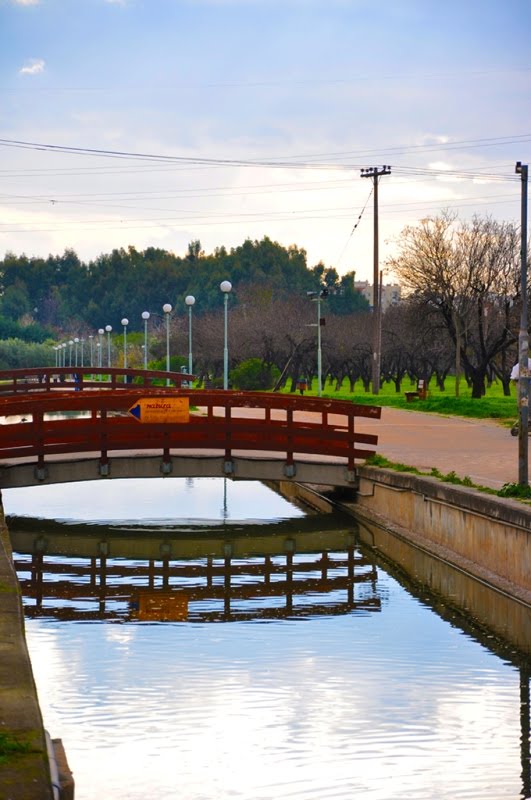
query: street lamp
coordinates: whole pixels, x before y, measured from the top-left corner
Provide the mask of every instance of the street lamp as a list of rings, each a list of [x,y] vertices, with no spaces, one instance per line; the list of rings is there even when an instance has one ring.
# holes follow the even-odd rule
[[[72,365],[72,350],[74,343],[74,341],[73,340],[69,340],[68,344],[69,346],[69,367],[73,366]]]
[[[63,355],[62,360],[62,366],[65,367],[66,367],[66,351],[67,345],[68,344],[64,343],[61,345],[63,353],[61,354]]]
[[[124,369],[127,369],[127,327],[130,321],[126,318],[124,318],[120,321],[123,327],[123,351]]]
[[[93,360],[93,351],[94,343],[93,341],[94,337],[91,333],[89,336],[90,354],[90,367],[94,367]]]
[[[79,341],[80,341],[78,337],[75,337],[74,340],[75,363],[76,368],[78,365],[78,347]]]
[[[105,326],[105,330],[107,333],[107,340],[108,368],[111,368],[111,339],[110,335],[112,330],[112,326],[111,325],[107,325]]]
[[[98,343],[99,350],[98,355],[98,367],[101,369],[103,365],[103,347],[102,338],[105,332],[103,328],[99,328],[98,331],[99,342]],[[100,378],[101,380],[101,375]]]
[[[148,321],[150,317],[150,313],[148,311],[144,311],[141,316],[144,321],[144,370],[147,370],[148,356]]]
[[[228,296],[232,289],[231,281],[225,280],[220,283],[220,289],[224,294],[224,381],[223,386],[224,390],[228,390]]]
[[[188,307],[189,315],[189,357],[188,369],[190,376],[193,370],[192,349],[192,309],[195,302],[195,298],[192,294],[185,297],[185,303]]]
[[[167,303],[163,305],[163,311],[166,317],[166,367],[168,374],[170,371],[170,316],[172,308],[171,304]],[[167,377],[166,385],[169,386],[171,381]]]
[[[312,301],[316,301],[317,305],[317,355],[318,389],[318,396],[321,397],[322,393],[322,358],[321,335],[321,326],[324,321],[321,317],[321,300],[328,296],[328,289],[324,286],[319,292],[315,291],[308,291],[307,295]]]

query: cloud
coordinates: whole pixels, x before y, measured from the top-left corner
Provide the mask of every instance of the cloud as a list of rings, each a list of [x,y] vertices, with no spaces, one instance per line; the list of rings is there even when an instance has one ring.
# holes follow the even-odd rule
[[[20,74],[33,75],[38,74],[43,72],[45,68],[45,61],[42,59],[30,59],[19,71]],[[27,4],[27,0],[23,0],[26,2]]]
[[[16,5],[28,6],[37,5],[40,3],[40,0],[12,0],[15,4]]]

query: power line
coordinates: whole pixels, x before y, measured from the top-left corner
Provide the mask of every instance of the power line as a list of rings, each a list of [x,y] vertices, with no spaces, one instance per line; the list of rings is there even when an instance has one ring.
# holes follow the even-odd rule
[[[178,225],[184,214],[192,215],[186,218],[185,224],[223,224],[245,222],[254,217],[256,221],[289,221],[309,219],[328,219],[333,220],[352,219],[352,207],[347,207],[320,209],[303,209],[273,212],[268,210],[253,212],[247,214],[226,212],[220,213],[203,211],[198,213],[190,210],[162,209],[173,214],[180,214],[177,221],[173,216],[152,218],[148,217],[128,218],[127,223],[157,223],[153,227],[162,227],[167,224]],[[386,215],[401,213],[409,210],[419,213],[425,210],[445,208],[459,208],[471,205],[494,205],[513,204],[517,202],[517,198],[510,195],[490,195],[483,198],[465,198],[451,202],[443,198],[435,201],[408,203],[388,203],[384,205]],[[117,219],[78,219],[74,217],[63,220],[53,220],[53,225],[72,226],[83,226],[97,223],[106,229],[123,228],[124,222],[117,223]],[[20,227],[18,231],[12,227],[28,225],[28,221],[0,223],[0,233],[12,232],[38,233],[44,229],[38,228],[24,228]],[[50,219],[40,223],[35,221],[33,225],[50,225]],[[125,206],[129,210],[136,210],[135,207]],[[57,227],[52,229],[59,232],[61,228]],[[351,233],[358,227],[357,222]],[[507,201],[499,198],[512,198]],[[47,227],[46,232],[53,230]],[[9,225],[9,229],[1,228]]]
[[[120,92],[173,92],[187,90],[235,88],[247,88],[251,89],[272,87],[301,86],[346,85],[361,82],[395,81],[409,78],[422,79],[435,79],[457,77],[461,82],[464,77],[484,77],[490,75],[505,75],[517,73],[527,73],[531,71],[530,66],[515,66],[502,69],[490,68],[479,70],[466,70],[439,72],[388,73],[378,74],[374,72],[344,77],[291,79],[251,81],[176,83],[169,85],[147,85],[83,86],[5,86],[0,88],[3,93],[38,93],[63,92],[109,93]]]
[[[370,199],[373,193],[373,186],[369,193],[365,203],[353,227],[342,251],[337,261],[337,266],[339,266],[349,244],[355,231],[359,225],[366,209]]]
[[[308,159],[326,156],[305,156],[304,161],[302,156],[289,156],[273,159],[243,159],[209,158],[194,156],[174,156],[159,154],[67,146],[7,139],[0,139],[0,146],[18,149],[45,151],[52,153],[126,160],[146,161],[170,164],[211,166],[228,166],[309,169],[361,169],[362,165],[350,163],[331,163],[313,162]],[[491,139],[471,140],[470,147],[497,146],[515,143],[519,144],[531,139],[531,134],[522,134],[515,137],[500,137]],[[397,153],[400,148],[390,148],[378,151],[360,151],[350,153],[358,158],[378,152],[382,154]],[[427,168],[396,167],[402,169],[425,172]],[[463,144],[457,143],[445,146],[448,148],[467,147]],[[415,150],[415,152],[434,152],[433,146],[431,149]],[[400,152],[411,152],[411,148],[403,148]],[[474,176],[473,172],[455,174]],[[439,152],[444,146],[438,146],[435,150]],[[333,154],[327,154],[327,158],[334,157]]]

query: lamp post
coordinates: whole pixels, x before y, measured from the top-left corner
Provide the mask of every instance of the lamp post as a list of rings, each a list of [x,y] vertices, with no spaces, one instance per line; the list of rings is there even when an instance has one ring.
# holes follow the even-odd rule
[[[129,323],[128,319],[124,317],[121,321],[123,328],[123,351],[124,369],[127,369],[127,327]]]
[[[107,325],[105,326],[105,330],[107,333],[107,364],[108,368],[111,368],[111,339],[110,335],[112,330],[112,326],[111,325]]]
[[[105,332],[103,328],[98,328],[98,334],[99,340],[98,345],[99,349],[98,354],[98,367],[101,369],[103,365],[103,347],[102,338]],[[101,374],[100,377],[101,380]]]
[[[228,390],[228,296],[232,289],[231,281],[225,280],[220,283],[220,289],[224,294],[224,379],[223,386],[224,390]]]
[[[321,332],[321,326],[324,321],[321,317],[321,300],[328,296],[328,289],[324,286],[319,292],[315,291],[306,292],[308,297],[317,304],[317,321],[316,325],[317,329],[317,362],[318,396],[322,397],[322,355]]]
[[[89,336],[89,341],[90,361],[90,367],[94,366],[93,360],[94,350],[94,337],[91,333]]]
[[[65,367],[66,367],[66,353],[67,345],[68,344],[64,343],[61,345],[62,351],[62,366]]]
[[[78,365],[78,350],[79,338],[75,336],[74,341],[75,363],[76,368]]]
[[[73,366],[72,365],[72,349],[74,345],[74,341],[73,340],[69,340],[68,344],[69,346],[69,367]]]
[[[84,337],[81,337],[80,341],[81,349],[80,347],[81,357],[80,366],[83,367],[84,365],[84,344],[85,340]]]
[[[166,317],[166,369],[169,374],[170,371],[170,316],[172,309],[171,304],[167,303],[163,305],[163,311]],[[171,381],[167,377],[166,385],[169,386]]]
[[[148,356],[148,321],[150,317],[150,314],[147,310],[142,313],[142,318],[144,321],[144,370],[147,370]]]
[[[195,298],[192,294],[185,297],[185,303],[188,307],[189,315],[189,348],[188,369],[190,376],[193,370],[192,347],[192,309],[195,302]],[[189,386],[193,385],[190,382]]]

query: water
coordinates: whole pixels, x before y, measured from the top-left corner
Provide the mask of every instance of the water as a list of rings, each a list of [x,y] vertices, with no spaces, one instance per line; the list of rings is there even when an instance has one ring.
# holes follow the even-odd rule
[[[62,738],[76,782],[76,800],[168,798],[178,800],[319,800],[355,798],[374,800],[442,800],[460,798],[511,800],[529,796],[528,693],[530,662],[507,647],[502,656],[459,627],[454,616],[433,611],[443,604],[423,591],[409,593],[372,553],[353,545],[353,520],[309,515],[260,484],[214,480],[165,480],[88,484],[5,491],[4,506],[12,521],[14,543],[20,542],[19,575],[29,593],[31,560],[25,543],[41,538],[47,548],[39,600],[26,598],[28,641],[46,727],[54,737]],[[181,591],[188,598],[183,621],[140,621],[130,599],[148,585],[147,559],[138,557],[140,546],[154,547],[157,560],[152,577],[153,593]],[[108,542],[104,591],[98,582],[100,561],[92,565],[85,552]],[[232,549],[230,590],[225,569],[228,542]],[[270,553],[268,581],[258,546]],[[123,559],[118,548],[136,548],[134,559]],[[77,551],[70,557],[60,550],[68,547]],[[64,520],[58,527],[46,520]]]

